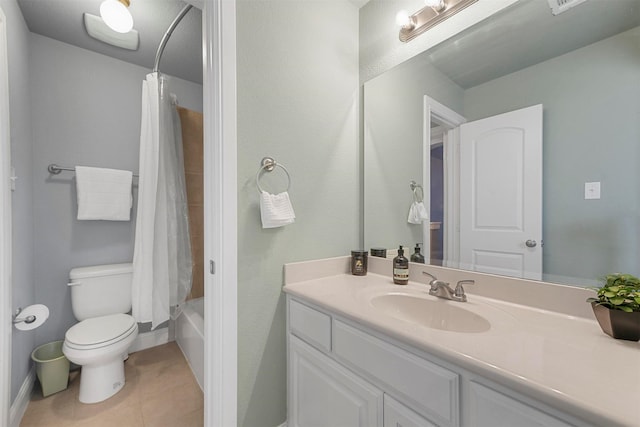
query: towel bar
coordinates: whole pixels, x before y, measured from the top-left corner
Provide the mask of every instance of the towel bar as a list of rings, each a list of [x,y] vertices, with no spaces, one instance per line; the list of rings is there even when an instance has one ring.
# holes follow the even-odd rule
[[[56,164],[49,164],[47,168],[47,169],[50,174],[57,175],[61,173],[63,171],[70,171],[75,172],[75,167],[70,167],[60,166]],[[133,177],[139,177],[139,175],[133,173]]]

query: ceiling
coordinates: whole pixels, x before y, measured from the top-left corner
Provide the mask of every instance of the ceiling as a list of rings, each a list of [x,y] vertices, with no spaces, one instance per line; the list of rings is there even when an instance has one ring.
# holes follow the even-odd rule
[[[522,0],[512,6],[446,41],[409,61],[427,61],[446,75],[463,89],[469,88],[580,48],[640,25],[640,0],[588,0],[556,16],[552,15],[547,1],[539,0]]]
[[[92,38],[87,33],[84,27],[83,16],[85,12],[99,16],[99,6],[103,0],[17,0],[29,30],[37,34],[147,68],[151,70],[154,64],[156,52],[164,34],[185,3],[179,0],[132,0],[129,8],[134,20],[134,27],[139,33],[140,41],[138,51],[132,51],[112,46]],[[202,85],[202,15],[200,10],[194,7],[186,15],[178,25],[168,41],[159,65],[160,72],[194,82]]]

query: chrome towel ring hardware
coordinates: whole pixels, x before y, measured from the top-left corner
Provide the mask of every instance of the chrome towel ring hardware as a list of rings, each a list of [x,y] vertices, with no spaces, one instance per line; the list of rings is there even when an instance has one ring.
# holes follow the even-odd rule
[[[412,190],[414,198],[414,201],[419,202],[423,202],[424,198],[424,192],[423,187],[419,184],[415,183],[417,182],[413,180],[411,180],[409,184],[411,190]],[[420,191],[420,195],[418,195],[418,190]]]
[[[291,177],[287,169],[281,164],[276,162],[273,158],[269,157],[264,157],[261,162],[260,167],[256,175],[256,183],[259,191],[262,192],[264,191],[260,184],[260,176],[264,171],[271,172],[277,167],[279,167],[285,172],[288,181],[286,190],[284,191],[289,191],[291,184]]]

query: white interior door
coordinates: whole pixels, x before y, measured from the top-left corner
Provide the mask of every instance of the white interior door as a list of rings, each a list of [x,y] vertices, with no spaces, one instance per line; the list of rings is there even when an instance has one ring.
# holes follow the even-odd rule
[[[541,280],[542,264],[542,104],[460,125],[460,267],[468,270]]]

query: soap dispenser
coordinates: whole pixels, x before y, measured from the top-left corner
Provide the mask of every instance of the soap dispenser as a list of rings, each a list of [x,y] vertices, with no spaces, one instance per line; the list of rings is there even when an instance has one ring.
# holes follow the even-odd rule
[[[400,245],[398,250],[398,254],[393,260],[393,283],[400,285],[407,285],[409,277],[409,261],[404,255],[404,251],[402,246]]]
[[[425,264],[425,259],[424,255],[421,254],[420,249],[419,243],[417,243],[415,247],[415,253],[411,255],[410,260],[412,262]]]

